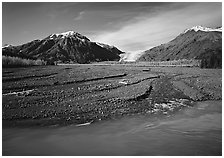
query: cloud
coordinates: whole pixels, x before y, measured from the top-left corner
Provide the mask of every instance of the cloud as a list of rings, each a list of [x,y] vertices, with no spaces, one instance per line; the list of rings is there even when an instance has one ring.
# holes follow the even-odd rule
[[[93,38],[92,40],[113,45],[124,51],[129,52],[136,52],[148,49],[166,42],[170,41],[186,29],[196,25],[201,25],[213,27],[216,25],[221,25],[222,13],[221,5],[218,3],[178,3],[173,6],[174,9],[165,9],[161,10],[155,14],[151,13],[143,13],[139,16],[135,17],[130,20],[125,22],[120,22],[124,24],[118,30],[112,31],[102,32],[98,35]]]
[[[79,15],[72,20],[78,21],[76,20],[80,20],[84,17],[82,16],[86,13],[83,11],[79,12]]]

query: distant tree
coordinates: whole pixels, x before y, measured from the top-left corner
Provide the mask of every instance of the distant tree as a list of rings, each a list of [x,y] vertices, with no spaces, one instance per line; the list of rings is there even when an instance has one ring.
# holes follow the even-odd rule
[[[220,49],[213,50],[207,49],[204,53],[197,57],[199,59],[201,59],[201,68],[222,68],[222,50]]]

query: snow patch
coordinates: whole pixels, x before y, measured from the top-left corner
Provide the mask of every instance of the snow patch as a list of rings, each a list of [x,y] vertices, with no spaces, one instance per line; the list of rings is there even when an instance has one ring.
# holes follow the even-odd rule
[[[95,42],[97,45],[103,48],[110,48],[111,49],[115,47],[113,46],[112,46],[105,44],[97,42]]]
[[[11,46],[13,45],[6,45],[1,48],[6,48]]]
[[[65,36],[66,37],[76,34],[74,31],[68,31],[66,32],[54,34],[51,35],[50,38],[54,36],[59,37],[60,36],[64,37]]]
[[[82,42],[85,42],[85,39],[81,39]]]
[[[83,41],[88,40],[86,37],[76,32],[72,31],[69,31],[61,33],[51,34],[49,37],[49,39],[52,39],[60,37],[60,38],[64,38],[72,36],[74,36],[78,39],[82,40]]]
[[[195,26],[191,28],[184,31],[184,33],[185,33],[189,31],[193,31],[192,30],[196,32],[199,31],[210,32],[214,31],[218,32],[222,32],[222,27],[214,29],[212,28],[200,26]]]

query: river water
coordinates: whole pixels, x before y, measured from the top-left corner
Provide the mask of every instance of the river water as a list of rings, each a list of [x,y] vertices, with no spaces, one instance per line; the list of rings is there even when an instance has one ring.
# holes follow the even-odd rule
[[[3,155],[28,155],[32,156],[37,155],[64,155],[102,155],[107,156],[112,155],[134,155],[138,156],[143,155],[161,155],[186,155],[184,156],[195,155],[199,156],[206,155],[222,155],[222,101],[207,101],[205,102],[198,102],[195,106],[185,108],[172,115],[153,117],[145,116],[141,115],[125,117],[117,120],[103,121],[84,126],[80,126],[52,127],[38,129],[28,128],[24,129],[18,128],[13,128],[3,129],[3,137],[2,144]]]

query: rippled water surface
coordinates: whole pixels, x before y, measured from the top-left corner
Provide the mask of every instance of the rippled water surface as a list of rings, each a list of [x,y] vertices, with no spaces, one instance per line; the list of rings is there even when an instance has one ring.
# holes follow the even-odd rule
[[[206,102],[199,102],[194,107],[190,107],[183,109],[175,114],[175,115],[160,117],[138,116],[126,117],[117,120],[103,121],[84,126],[79,126],[55,127],[36,129],[25,129],[17,128],[3,129],[3,155],[221,155],[222,149],[222,101],[208,101]]]

